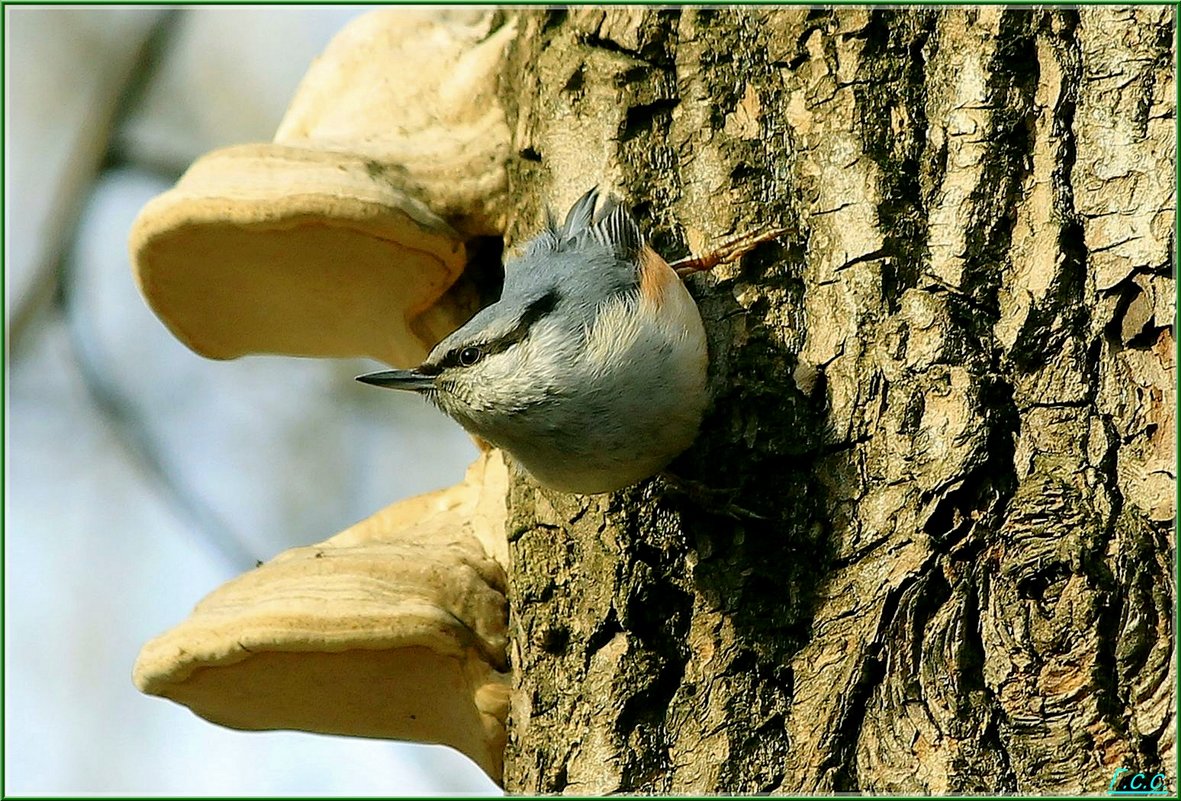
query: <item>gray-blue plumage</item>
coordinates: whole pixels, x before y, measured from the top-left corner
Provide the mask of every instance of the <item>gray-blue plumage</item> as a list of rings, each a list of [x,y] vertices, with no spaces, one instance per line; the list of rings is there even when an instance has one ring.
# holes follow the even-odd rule
[[[505,269],[503,296],[439,343],[416,371],[390,371],[363,378],[370,383],[421,392],[473,434],[499,446],[543,485],[565,491],[594,494],[621,488],[657,472],[693,442],[707,402],[705,336],[697,306],[674,270],[646,246],[637,224],[625,208],[610,199],[596,212],[598,193],[593,189],[575,203],[560,226],[553,220]]]
[[[574,330],[580,326],[589,328],[593,323],[599,307],[607,299],[638,290],[637,256],[645,243],[637,224],[626,208],[611,197],[595,215],[595,208],[599,195],[597,189],[591,189],[574,204],[559,227],[550,212],[547,228],[527,244],[519,257],[507,263],[501,299],[481,311],[436,346],[424,365],[429,368],[453,359],[463,347],[483,347],[521,332],[521,321],[532,324],[530,310],[561,311],[555,317]]]

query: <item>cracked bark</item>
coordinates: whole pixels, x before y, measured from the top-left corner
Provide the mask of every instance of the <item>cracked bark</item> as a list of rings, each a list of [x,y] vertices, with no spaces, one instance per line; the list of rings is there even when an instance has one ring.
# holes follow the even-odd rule
[[[615,188],[631,201],[657,249],[671,259],[736,232],[787,223],[797,234],[690,282],[709,330],[714,403],[697,444],[672,466],[678,475],[733,492],[733,502],[768,519],[733,519],[651,481],[608,497],[586,498],[543,491],[518,475],[510,493],[513,694],[505,787],[514,792],[981,792],[1092,793],[1105,789],[1115,767],[1166,772],[1175,789],[1174,505],[1174,16],[1171,7],[1093,7],[1080,10],[628,9],[526,12],[503,86],[517,140],[510,245],[535,231],[545,203],[562,206],[596,182]]]

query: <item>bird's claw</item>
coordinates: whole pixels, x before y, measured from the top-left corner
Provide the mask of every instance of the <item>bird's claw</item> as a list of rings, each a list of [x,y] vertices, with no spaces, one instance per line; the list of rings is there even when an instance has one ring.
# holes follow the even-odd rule
[[[708,510],[736,519],[742,519],[763,522],[770,521],[768,517],[751,511],[733,503],[732,499],[737,491],[733,489],[711,487],[699,481],[684,478],[668,472],[662,472],[659,476],[667,488],[673,492],[687,497],[694,503]]]
[[[777,239],[788,232],[787,228],[781,227],[768,230],[743,234],[725,240],[705,254],[687,257],[674,262],[670,265],[682,279],[694,273],[709,270],[720,264],[731,262],[743,256],[760,244]]]

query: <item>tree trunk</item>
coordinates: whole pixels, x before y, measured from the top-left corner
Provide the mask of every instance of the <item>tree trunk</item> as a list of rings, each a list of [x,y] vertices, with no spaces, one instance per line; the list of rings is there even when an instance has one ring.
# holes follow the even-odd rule
[[[629,200],[657,250],[671,260],[734,233],[787,224],[795,233],[690,283],[708,328],[714,401],[697,443],[670,470],[713,491],[679,494],[659,479],[604,497],[549,493],[518,475],[509,496],[514,680],[505,787],[523,793],[659,792],[1094,793],[1105,790],[1116,767],[1174,775],[1174,417],[1175,17],[1168,6],[1077,10],[629,9],[520,12],[521,34],[502,88],[516,136],[510,245],[537,231],[543,204],[563,205],[597,182]]]

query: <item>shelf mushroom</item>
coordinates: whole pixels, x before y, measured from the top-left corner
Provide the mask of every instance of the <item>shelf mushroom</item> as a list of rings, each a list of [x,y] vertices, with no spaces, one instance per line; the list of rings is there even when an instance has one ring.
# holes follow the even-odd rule
[[[384,9],[359,17],[336,37],[306,75],[272,143],[231,146],[198,158],[173,189],[147,203],[132,227],[130,246],[137,281],[148,303],[179,340],[202,355],[223,360],[254,352],[309,356],[368,356],[402,367],[418,362],[431,346],[477,310],[462,292],[449,292],[466,267],[466,239],[501,234],[510,134],[495,91],[501,64],[515,29],[509,23],[494,29],[495,12]]]
[[[462,281],[472,237],[501,235],[510,135],[495,89],[514,29],[493,10],[385,9],[363,15],[340,33],[306,75],[273,142],[224,148],[197,160],[173,189],[147,203],[131,229],[130,246],[136,279],[151,308],[180,340],[201,355],[224,360],[251,353],[375,358],[395,366],[416,365],[435,343],[477,311],[475,294]],[[496,781],[501,779],[508,699],[504,584],[506,469],[497,452],[486,452],[456,487],[395,504],[318,545],[295,548],[210,593],[184,622],[144,646],[132,676],[140,690],[182,703],[212,722],[240,729],[292,729],[447,744],[468,755]]]
[[[507,470],[497,453],[481,456],[460,485],[400,502],[317,545],[294,548],[220,587],[200,602],[186,621],[148,643],[141,651],[132,675],[139,690],[184,704],[208,720],[239,730],[287,729],[446,744],[467,755],[498,782],[501,777],[509,689],[506,656],[507,610],[503,567]]]

